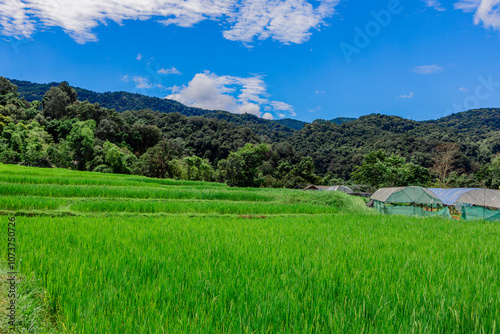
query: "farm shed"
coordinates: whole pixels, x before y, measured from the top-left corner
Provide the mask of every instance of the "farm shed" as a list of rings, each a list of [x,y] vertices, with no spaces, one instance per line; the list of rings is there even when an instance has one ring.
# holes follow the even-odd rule
[[[500,221],[500,191],[496,190],[480,188],[457,188],[453,189],[433,188],[428,189],[433,192],[445,205],[454,206],[461,215],[461,219],[468,220],[480,219],[494,221]]]
[[[378,190],[370,197],[373,202],[374,207],[381,213],[390,214],[395,214],[415,216],[441,216],[451,218],[448,208],[443,207],[443,202],[431,191],[426,188],[414,186],[407,187],[383,188]]]

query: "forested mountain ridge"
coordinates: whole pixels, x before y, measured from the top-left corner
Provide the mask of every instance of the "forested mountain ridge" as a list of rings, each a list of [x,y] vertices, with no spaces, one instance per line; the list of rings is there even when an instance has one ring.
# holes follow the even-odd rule
[[[186,106],[174,100],[157,98],[135,93],[123,92],[110,92],[98,93],[83,88],[73,87],[75,90],[80,101],[88,101],[91,103],[97,103],[102,107],[108,109],[112,109],[118,112],[123,112],[129,110],[140,110],[149,109],[164,113],[172,113],[176,112],[186,116],[202,116],[208,118],[214,118],[231,122],[240,125],[246,126],[260,135],[264,135],[268,136],[273,140],[280,140],[289,136],[295,131],[295,129],[273,121],[266,120],[250,114],[235,114],[225,111],[216,111]],[[60,83],[53,82],[46,84],[41,84],[24,81],[9,79],[9,81],[18,86],[18,93],[20,97],[25,99],[30,102],[35,100],[42,101],[45,93],[52,87],[56,87]]]
[[[19,88],[0,76],[0,126],[3,130],[0,140],[0,161],[7,163],[21,163],[30,165],[68,167],[74,165],[83,170],[130,172],[151,176],[196,179],[202,176],[189,172],[192,164],[208,172],[203,179],[226,181],[235,185],[256,185],[257,178],[238,183],[248,171],[267,185],[280,186],[296,186],[302,182],[330,183],[350,181],[358,167],[365,163],[372,152],[380,152],[369,158],[376,164],[370,168],[385,176],[365,183],[394,185],[401,180],[409,184],[422,184],[439,179],[442,185],[472,186],[482,184],[500,186],[500,158],[495,158],[500,151],[500,109],[495,108],[471,110],[428,121],[415,121],[396,116],[373,114],[357,118],[339,118],[328,121],[318,120],[310,123],[289,119],[270,121],[247,114],[242,115],[187,107],[177,102],[159,99],[165,111],[157,111],[147,108],[117,112],[98,103],[82,101],[85,97],[66,83],[41,85],[13,80]],[[151,98],[131,93],[108,93],[108,105],[118,105],[122,96],[132,96],[139,105]],[[88,142],[84,153],[79,145],[85,131]],[[29,138],[41,143],[34,146],[38,153],[28,148]],[[416,174],[408,178],[393,176],[410,172]],[[117,165],[110,152],[121,157]],[[356,173],[356,182],[366,182]],[[103,94],[91,92],[92,96],[102,98]],[[234,177],[237,169],[242,173],[239,177]],[[159,160],[152,157],[163,156]],[[318,179],[315,173],[324,179]],[[49,89],[42,94],[42,89]]]

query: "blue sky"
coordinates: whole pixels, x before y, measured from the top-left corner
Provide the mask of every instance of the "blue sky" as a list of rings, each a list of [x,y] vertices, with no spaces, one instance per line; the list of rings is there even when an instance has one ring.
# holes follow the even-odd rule
[[[81,0],[76,3],[70,0],[7,0],[0,3],[0,76],[42,83],[66,80],[72,85],[100,92],[120,90],[175,99],[187,105],[211,109],[220,109],[238,113],[248,112],[268,119],[288,117],[306,121],[339,117],[356,117],[372,113],[396,115],[417,120],[435,119],[452,113],[478,107],[500,107],[500,0],[461,0],[451,1],[421,0],[398,1],[322,0],[185,0],[119,0]]]

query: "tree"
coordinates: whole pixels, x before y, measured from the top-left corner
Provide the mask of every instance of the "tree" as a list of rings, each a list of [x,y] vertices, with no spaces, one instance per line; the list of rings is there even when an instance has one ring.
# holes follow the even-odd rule
[[[70,103],[73,103],[77,101],[77,94],[76,90],[69,86],[68,82],[64,81],[60,83],[58,87],[64,92],[66,93],[70,100]]]
[[[18,96],[17,89],[19,88],[14,84],[12,84],[9,80],[2,76],[0,76],[0,95],[6,95],[10,93],[15,95],[13,96],[17,97]]]
[[[113,173],[129,174],[131,170],[131,166],[134,164],[137,159],[128,149],[124,148],[121,149],[116,145],[107,141],[106,141],[103,146],[106,164],[110,167]]]
[[[96,126],[95,121],[89,120],[84,122],[82,121],[75,122],[72,126],[71,131],[67,138],[68,143],[73,151],[73,157],[77,166],[79,170],[86,170],[86,163],[92,159],[93,148],[94,138],[95,140],[94,131]]]
[[[435,154],[433,158],[434,164],[431,169],[436,172],[441,186],[446,187],[448,183],[447,179],[450,173],[456,169],[455,165],[458,159],[460,152],[458,145],[455,143],[443,143],[435,146]]]
[[[133,166],[134,173],[146,176],[160,178],[171,178],[175,176],[175,163],[172,161],[178,157],[176,153],[175,146],[171,141],[163,140],[156,145],[148,149]]]
[[[382,163],[387,159],[387,154],[381,150],[373,151],[365,155],[363,161],[360,166],[356,166],[352,174],[352,180],[356,183],[368,185],[377,187],[384,182],[384,171],[380,168]]]
[[[231,152],[228,158],[220,161],[219,166],[221,170],[222,176],[229,186],[252,187],[256,187],[260,185],[258,177],[258,167],[262,164],[263,160],[270,152],[269,146],[263,143],[258,145],[252,144],[247,144],[236,152]]]
[[[71,98],[63,90],[58,87],[51,87],[49,91],[45,93],[44,97],[42,101],[43,109],[45,115],[52,118],[61,118],[67,115],[66,108],[71,102]]]
[[[414,185],[415,186],[427,186],[432,180],[431,174],[427,168],[411,163],[407,163],[405,158],[395,155],[388,156],[385,152],[380,150],[366,154],[360,166],[356,166],[352,175],[352,179],[355,183],[379,187],[394,187]]]

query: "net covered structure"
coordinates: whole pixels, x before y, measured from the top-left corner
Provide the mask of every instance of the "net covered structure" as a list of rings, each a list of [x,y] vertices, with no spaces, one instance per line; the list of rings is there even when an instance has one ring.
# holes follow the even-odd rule
[[[431,216],[438,216],[466,220],[474,220],[478,219],[492,221],[500,221],[500,191],[496,190],[480,188],[455,188],[451,189],[439,188],[429,188],[410,186],[408,187],[386,188],[380,189],[371,196],[374,208],[381,213],[388,214],[395,214],[426,217]]]
[[[449,210],[435,194],[427,188],[415,186],[410,186],[406,187],[384,188],[378,190],[370,197],[373,202],[373,207],[379,212],[385,214],[395,214],[411,216],[419,216],[423,217],[436,216],[451,218]]]
[[[442,200],[445,205],[454,207],[460,214],[462,220],[475,220],[477,219],[493,221],[500,221],[500,191],[496,190],[480,188],[456,188],[452,189],[436,188],[429,188],[436,196]]]

